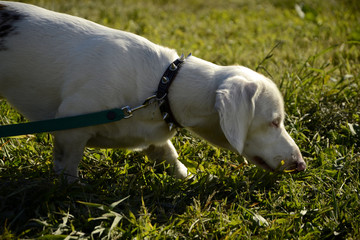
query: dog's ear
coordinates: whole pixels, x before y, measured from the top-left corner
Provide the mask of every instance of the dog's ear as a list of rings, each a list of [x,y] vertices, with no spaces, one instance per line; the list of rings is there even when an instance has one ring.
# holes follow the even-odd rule
[[[242,79],[235,77],[225,81],[216,92],[216,98],[215,107],[219,114],[221,128],[225,136],[231,145],[241,154],[242,154],[248,130],[255,113],[255,102],[257,97],[258,87],[257,83],[245,81]]]

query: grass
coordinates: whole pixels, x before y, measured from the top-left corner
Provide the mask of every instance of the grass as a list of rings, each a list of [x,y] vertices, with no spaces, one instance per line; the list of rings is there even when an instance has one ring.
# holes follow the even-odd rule
[[[167,174],[165,163],[154,166],[142,154],[121,150],[87,149],[79,170],[85,185],[67,185],[52,172],[52,142],[48,134],[0,140],[0,239],[360,239],[360,45],[360,8],[357,0],[331,1],[296,1],[297,10],[293,1],[255,1],[235,0],[227,1],[175,0],[170,2],[161,0],[131,0],[53,1],[34,0],[29,2],[51,9],[83,17],[111,27],[137,33],[155,42],[202,58],[221,65],[240,64],[255,69],[273,79],[278,85],[285,98],[287,115],[286,121],[287,129],[298,144],[308,164],[308,170],[297,175],[268,173],[251,165],[245,165],[240,155],[215,148],[181,130],[173,140],[182,160],[197,177],[190,180],[176,180]],[[21,122],[23,118],[2,99],[0,106],[2,124]]]

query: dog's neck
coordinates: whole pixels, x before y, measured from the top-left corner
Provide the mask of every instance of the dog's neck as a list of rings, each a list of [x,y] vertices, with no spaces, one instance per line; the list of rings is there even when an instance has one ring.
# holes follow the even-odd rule
[[[223,67],[211,63],[195,57],[189,57],[183,65],[169,91],[169,98],[171,105],[175,117],[180,124],[187,129],[214,144],[228,149],[232,149],[231,145],[227,141],[221,129],[219,121],[219,115],[215,108],[216,90],[221,83],[221,79],[218,77],[218,73]]]

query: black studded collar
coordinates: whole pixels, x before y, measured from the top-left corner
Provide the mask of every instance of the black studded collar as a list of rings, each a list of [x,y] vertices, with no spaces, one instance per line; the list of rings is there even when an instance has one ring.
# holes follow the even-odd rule
[[[174,127],[182,127],[176,120],[171,110],[169,101],[168,96],[168,91],[171,85],[182,65],[185,61],[186,59],[183,54],[182,56],[171,63],[164,73],[159,83],[157,93],[156,92],[156,97],[159,102],[159,107],[164,120],[165,120],[169,127],[170,132]],[[188,57],[192,55],[190,54],[189,53]]]

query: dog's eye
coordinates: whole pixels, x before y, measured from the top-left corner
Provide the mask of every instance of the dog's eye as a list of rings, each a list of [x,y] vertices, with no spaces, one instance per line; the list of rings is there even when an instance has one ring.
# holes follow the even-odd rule
[[[271,122],[271,126],[275,128],[279,128],[280,124],[280,119],[276,119]]]

